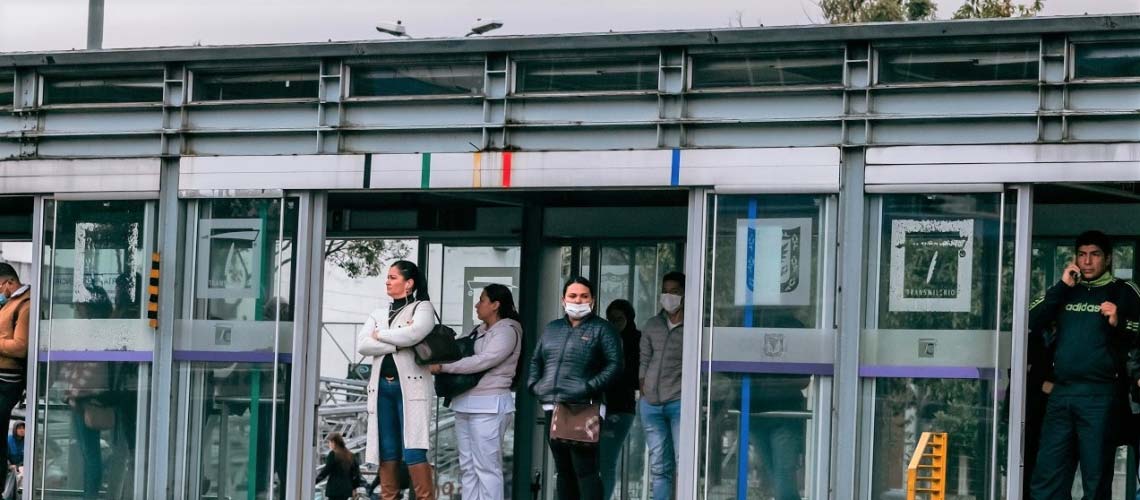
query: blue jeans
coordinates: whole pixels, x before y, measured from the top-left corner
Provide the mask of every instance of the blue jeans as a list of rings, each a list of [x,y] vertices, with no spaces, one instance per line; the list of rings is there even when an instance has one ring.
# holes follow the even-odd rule
[[[639,403],[639,411],[645,432],[649,454],[652,488],[651,499],[656,500],[670,500],[673,495],[679,440],[679,432],[681,405],[679,400],[657,405],[650,404],[642,399]]]
[[[407,465],[414,465],[427,462],[427,449],[403,449],[403,408],[402,393],[398,378],[390,381],[381,376],[378,385],[377,410],[380,456],[382,462],[403,460]]]
[[[753,431],[752,442],[757,446],[765,474],[763,478],[771,487],[775,500],[800,500],[797,480],[800,473],[799,462],[800,449],[804,446],[804,421],[789,419],[752,419]]]
[[[605,422],[601,429],[599,464],[603,486],[603,499],[610,500],[619,481],[617,474],[620,463],[621,452],[636,416],[628,413],[615,413],[606,416]]]

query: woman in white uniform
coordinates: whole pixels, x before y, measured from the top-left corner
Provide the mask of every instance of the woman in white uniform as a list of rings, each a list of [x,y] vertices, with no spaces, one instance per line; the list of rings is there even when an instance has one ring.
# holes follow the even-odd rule
[[[483,373],[477,386],[455,397],[450,408],[455,412],[455,428],[457,437],[462,492],[464,500],[500,500],[504,498],[503,460],[502,445],[504,436],[511,424],[515,406],[511,390],[521,349],[522,329],[510,290],[502,284],[493,284],[485,287],[475,307],[477,317],[483,322],[475,332],[474,354],[452,363],[431,366],[432,373],[469,374]]]
[[[386,281],[386,291],[394,302],[373,312],[358,335],[357,344],[360,355],[373,356],[372,373],[367,387],[368,401],[368,422],[366,452],[366,463],[378,463],[382,500],[395,500],[399,485],[399,461],[406,462],[416,500],[434,500],[435,492],[432,467],[426,460],[429,446],[429,428],[434,395],[432,376],[427,366],[417,365],[412,348],[430,333],[436,322],[434,308],[428,300],[427,284],[416,265],[407,261],[398,261],[390,267]]]

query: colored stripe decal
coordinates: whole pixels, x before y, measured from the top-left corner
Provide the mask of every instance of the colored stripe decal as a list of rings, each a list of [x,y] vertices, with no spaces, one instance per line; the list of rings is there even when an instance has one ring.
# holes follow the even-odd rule
[[[371,179],[372,161],[373,154],[366,154],[365,157],[364,168],[363,183],[362,187],[366,189],[370,188]]]
[[[148,323],[152,329],[158,327],[159,286],[160,272],[160,253],[152,253],[152,264],[148,284],[148,300],[147,311]]]
[[[482,153],[476,152],[473,156],[473,173],[472,186],[477,188],[481,187],[482,167]]]
[[[681,153],[680,149],[673,149],[672,153],[670,186],[679,186],[679,179],[680,167]]]
[[[744,500],[748,499],[749,453],[750,432],[751,374],[743,374],[741,382],[741,404],[739,430],[738,465],[737,500]],[[754,269],[755,243],[755,222],[757,211],[757,201],[754,197],[748,200],[747,216],[749,221],[747,254],[748,268],[745,273],[749,282],[746,288],[746,305],[744,311],[743,326],[749,328],[753,326],[754,320],[753,312]],[[674,149],[673,160],[674,186],[679,175],[679,149]]]
[[[430,185],[431,153],[422,153],[421,174],[421,189],[428,189]]]
[[[503,163],[502,164],[502,187],[511,187],[512,165],[512,152],[502,152]]]

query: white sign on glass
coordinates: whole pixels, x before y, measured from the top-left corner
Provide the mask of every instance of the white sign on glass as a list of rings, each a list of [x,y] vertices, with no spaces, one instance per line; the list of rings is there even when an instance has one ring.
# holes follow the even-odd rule
[[[972,291],[974,219],[936,220],[897,219],[892,221],[890,245],[889,310],[893,312],[970,312]]]
[[[197,297],[207,299],[227,299],[256,298],[260,296],[262,246],[264,238],[261,218],[242,219],[205,219],[200,221],[200,234],[198,242]]]
[[[811,303],[811,260],[812,218],[772,218],[768,219],[741,219],[737,221],[736,241],[735,306],[805,306]]]

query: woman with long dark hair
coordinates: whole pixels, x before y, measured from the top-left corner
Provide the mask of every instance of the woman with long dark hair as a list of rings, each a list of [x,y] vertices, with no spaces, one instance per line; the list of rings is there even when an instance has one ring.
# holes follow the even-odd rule
[[[358,462],[353,454],[348,450],[341,434],[333,432],[326,439],[330,449],[325,461],[325,465],[319,473],[316,479],[316,483],[326,480],[325,498],[329,500],[346,500],[352,497],[354,489],[363,483]]]
[[[621,341],[610,323],[593,313],[595,295],[592,283],[587,278],[577,277],[567,282],[563,291],[564,316],[547,324],[531,359],[527,386],[542,404],[549,425],[557,410],[569,415],[569,408],[594,408],[602,419],[605,414],[604,393],[617,378],[622,368]],[[571,441],[551,436],[549,443],[557,471],[556,490],[560,500],[602,500],[603,490],[599,470],[599,449],[595,438],[594,443],[584,440]]]
[[[618,473],[621,454],[627,437],[636,417],[636,392],[639,386],[639,372],[641,332],[637,329],[635,309],[629,301],[624,299],[616,299],[606,307],[606,320],[611,323],[621,339],[623,358],[623,368],[616,382],[611,385],[605,396],[607,408],[607,413],[600,440],[600,468],[603,485],[603,498],[610,499],[619,482]]]
[[[434,392],[432,376],[427,367],[417,364],[412,348],[430,333],[436,323],[435,311],[428,299],[426,282],[416,264],[401,260],[390,266],[386,281],[386,291],[393,303],[375,310],[369,317],[357,337],[358,353],[373,357],[372,372],[367,388],[368,400],[368,418],[366,463],[378,463],[382,500],[395,500],[399,485],[399,461],[405,462],[412,480],[416,500],[434,500],[435,492],[432,467],[427,461],[430,424]]]
[[[483,323],[475,331],[474,354],[452,363],[432,366],[432,373],[467,374],[483,374],[475,387],[455,397],[451,407],[455,414],[455,427],[458,443],[459,464],[461,472],[461,489],[464,500],[500,500],[504,498],[502,442],[515,410],[514,397],[511,391],[522,343],[522,328],[509,287],[499,284],[491,284],[484,288],[475,307],[476,315]]]

